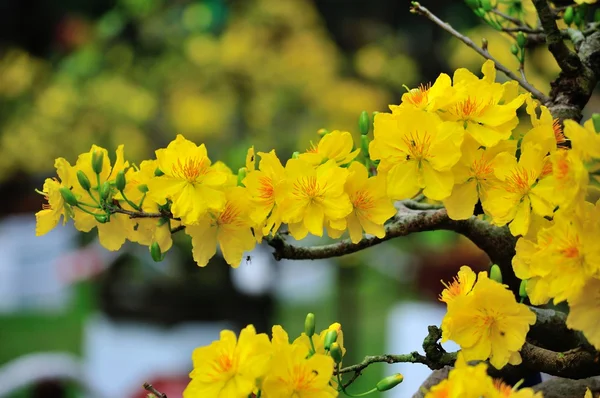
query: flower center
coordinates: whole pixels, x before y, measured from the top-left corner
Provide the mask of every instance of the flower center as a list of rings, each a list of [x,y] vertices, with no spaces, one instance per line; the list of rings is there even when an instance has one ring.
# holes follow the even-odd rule
[[[489,175],[493,173],[493,169],[488,160],[484,158],[483,154],[479,159],[474,160],[471,166],[472,173],[474,174],[477,180],[486,180],[489,176]]]
[[[221,355],[218,359],[218,365],[220,368],[222,372],[228,372],[233,366],[233,362],[232,358],[228,355]]]
[[[456,298],[457,296],[461,295],[462,290],[461,284],[458,278],[454,276],[453,282],[452,280],[448,285],[445,281],[441,281],[445,288],[443,292],[439,296],[439,301],[446,302],[446,303],[452,299]]]
[[[293,187],[293,194],[300,197],[307,197],[311,199],[316,199],[322,195],[322,191],[325,189],[326,185],[322,187],[320,185],[317,181],[316,176],[307,176],[299,178],[294,184]]]
[[[262,176],[259,180],[260,187],[258,188],[259,192],[259,198],[269,203],[274,203],[274,191],[273,182],[271,178]]]
[[[540,178],[544,177],[551,174],[553,169],[552,164],[552,163],[549,157],[545,157],[543,165],[542,170],[540,174]]]
[[[465,121],[469,120],[474,117],[480,116],[488,106],[484,101],[479,101],[475,98],[470,97],[458,103],[450,109],[450,112],[457,116],[461,120]]]
[[[240,209],[235,206],[230,202],[227,202],[223,210],[220,214],[217,219],[217,225],[228,225],[243,226],[243,223],[240,217]]]
[[[426,85],[421,84],[418,88],[413,89],[408,92],[408,96],[406,97],[406,101],[417,107],[420,107],[428,104],[428,93],[431,87],[431,82]]]
[[[360,210],[366,211],[374,207],[373,199],[369,192],[364,190],[360,190],[353,193],[350,198],[354,208]]]
[[[557,144],[562,144],[566,142],[566,137],[565,137],[561,126],[558,118],[553,119],[553,126],[552,124],[554,134],[556,141]]]
[[[534,172],[529,172],[522,168],[517,168],[506,180],[506,189],[508,192],[520,194],[525,196],[529,191],[531,186],[535,181],[537,179]]]
[[[417,131],[404,136],[403,140],[406,145],[408,149],[406,160],[417,160],[419,161],[434,156],[429,154],[430,149],[432,141],[430,134],[426,132],[421,132]]]
[[[172,169],[173,175],[181,179],[186,180],[190,182],[197,182],[198,177],[207,173],[208,169],[207,165],[206,158],[188,158],[183,161],[178,158],[177,163],[173,164]]]
[[[497,379],[494,379],[494,386],[498,392],[500,392],[502,396],[509,397],[512,395],[513,391],[512,386],[508,385],[501,380]]]

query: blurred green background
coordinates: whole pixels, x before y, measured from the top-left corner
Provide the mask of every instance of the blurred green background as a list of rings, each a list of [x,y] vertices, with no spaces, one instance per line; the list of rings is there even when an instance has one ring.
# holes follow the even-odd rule
[[[483,61],[478,56],[426,20],[409,13],[409,1],[363,0],[92,0],[88,1],[0,0],[0,208],[2,220],[33,220],[33,213],[41,208],[41,197],[33,192],[53,171],[54,158],[64,157],[73,162],[94,143],[110,149],[124,143],[127,160],[139,163],[180,133],[197,143],[206,142],[211,159],[225,161],[234,171],[243,165],[249,145],[262,152],[275,148],[282,159],[307,148],[320,128],[347,130],[357,135],[357,119],[360,111],[387,111],[387,104],[396,104],[407,88],[434,80],[440,72],[452,73],[455,68],[467,67],[477,73]],[[50,351],[69,352],[86,361],[86,328],[89,318],[101,313],[113,322],[136,322],[168,329],[191,322],[229,322],[238,328],[249,322],[266,332],[273,323],[281,323],[294,338],[301,332],[306,312],[316,313],[319,330],[336,321],[342,322],[348,353],[344,363],[360,361],[364,355],[383,353],[390,336],[386,329],[390,309],[404,300],[436,301],[441,279],[450,279],[462,263],[485,269],[488,260],[471,244],[450,233],[436,232],[415,235],[330,262],[330,284],[313,301],[282,299],[276,288],[281,281],[281,264],[270,264],[274,287],[252,295],[237,288],[228,267],[217,259],[203,270],[193,265],[186,236],[177,236],[177,246],[166,265],[152,264],[146,251],[128,247],[117,256],[107,257],[102,248],[88,259],[68,263],[81,265],[58,282],[69,295],[58,311],[46,311],[35,305],[7,305],[0,313],[0,369],[25,354]],[[462,1],[440,2],[421,2],[477,42],[487,37],[491,53],[515,71],[519,64],[509,52],[511,40],[482,23]],[[531,48],[527,65],[528,80],[545,92],[558,69],[549,53]],[[5,298],[35,283],[46,286],[42,276],[33,270],[20,279],[7,277],[20,263],[0,253],[0,279],[5,277]],[[82,396],[82,388],[73,382],[65,389],[32,383],[9,396],[22,397]],[[385,374],[383,365],[370,367],[354,386],[354,392],[369,389]],[[96,238],[77,233],[71,253],[88,253]],[[66,258],[57,254],[47,266],[59,269]],[[0,223],[0,232],[13,235],[12,228]]]

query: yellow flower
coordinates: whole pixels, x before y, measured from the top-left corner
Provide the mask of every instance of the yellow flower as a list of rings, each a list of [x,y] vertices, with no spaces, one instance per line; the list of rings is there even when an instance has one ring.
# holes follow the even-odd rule
[[[272,349],[274,353],[289,345],[289,338],[288,333],[284,330],[282,326],[278,325],[274,325],[272,328]]]
[[[236,268],[240,265],[244,252],[252,250],[257,242],[251,231],[252,224],[248,215],[250,208],[249,199],[245,188],[239,187],[232,187],[225,192],[226,198],[225,205],[221,211],[210,211],[195,224],[186,226],[186,233],[192,237],[192,254],[197,264],[202,267],[207,265],[209,260],[214,256],[218,244],[225,260],[230,265]]]
[[[315,352],[319,354],[326,354],[326,351],[324,347],[325,339],[326,336],[329,331],[334,330],[336,331],[338,336],[336,341],[339,345],[344,356],[346,352],[344,345],[343,331],[342,330],[341,324],[336,322],[332,324],[326,329],[322,331],[318,334],[314,334],[312,337],[313,344],[315,349]],[[294,342],[294,344],[298,343],[303,345],[310,349],[312,347],[309,340],[307,335],[303,332]]]
[[[492,218],[493,223],[501,226],[509,223],[511,233],[516,236],[527,234],[531,220],[531,211],[541,216],[548,216],[552,214],[554,209],[551,199],[555,195],[553,191],[544,185],[536,184],[543,171],[545,155],[539,145],[531,145],[521,149],[522,153],[518,162],[513,155],[506,153],[499,154],[495,160],[495,175],[502,183],[488,193],[488,199],[485,203],[484,209]]]
[[[396,210],[386,193],[385,177],[377,176],[369,178],[367,168],[361,163],[357,162],[353,162],[348,169],[350,173],[345,184],[345,190],[349,197],[353,207],[353,211],[346,217],[346,221],[351,241],[355,243],[359,242],[363,236],[363,230],[368,234],[374,235],[380,238],[385,237],[384,223],[394,215],[396,214]]]
[[[496,394],[490,394],[489,397],[500,398],[543,398],[543,393],[541,392],[536,393],[533,389],[529,388],[514,389],[513,387],[505,383],[501,380],[494,380],[494,386]]]
[[[521,95],[504,104],[500,103],[504,96],[507,85],[503,85],[495,82],[496,73],[493,61],[488,60],[482,65],[483,78],[479,79],[467,69],[462,68],[455,71],[453,78],[454,87],[457,93],[455,101],[442,110],[446,111],[440,114],[443,118],[454,122],[483,146],[490,147],[510,137],[513,129],[518,125],[517,110],[523,103],[525,96]]]
[[[73,185],[72,191],[79,200],[92,204],[99,198],[98,189],[106,182],[113,183],[118,172],[123,171],[129,166],[128,162],[124,160],[124,149],[122,144],[116,149],[116,159],[114,165],[111,165],[107,150],[93,145],[89,152],[80,155],[71,170],[71,175],[76,175],[77,171],[82,171],[93,185],[89,193],[82,188],[78,183]],[[110,221],[105,223],[99,223],[95,217],[74,207],[74,227],[80,231],[88,232],[95,227],[97,228],[99,240],[102,246],[111,251],[118,251],[132,233],[136,223],[126,215],[117,213],[110,216]],[[102,171],[100,172],[98,180],[92,168],[92,159],[94,152],[103,153]],[[104,214],[103,210],[89,208],[89,211],[95,214]],[[111,185],[111,194],[116,194],[116,189]]]
[[[197,222],[210,210],[221,210],[225,204],[225,195],[221,190],[227,180],[227,174],[211,166],[204,144],[197,146],[192,142],[187,140],[181,135],[177,135],[176,139],[165,148],[156,151],[157,162],[160,170],[164,175],[154,178],[148,182],[149,191],[148,195],[158,203],[163,204],[169,199],[173,202],[171,208],[173,215],[187,225]]]
[[[293,397],[302,398],[319,398],[338,397],[338,392],[329,385],[333,372],[334,363],[331,357],[317,353],[307,358],[309,351],[305,346],[300,344],[284,346],[274,353],[270,370],[262,384],[262,392],[265,398]]]
[[[335,160],[332,159],[315,168],[304,160],[298,159],[290,159],[286,165],[286,179],[281,188],[277,201],[282,220],[289,224],[290,232],[295,239],[303,239],[309,232],[317,236],[322,236],[325,219],[336,220],[341,220],[342,230],[345,226],[345,217],[353,210],[347,194],[344,191],[344,186],[349,170],[337,166]]]
[[[267,370],[271,353],[271,345],[266,334],[257,334],[253,326],[249,325],[241,331],[238,340],[232,331],[227,330],[221,331],[220,340],[215,341],[208,346],[196,348],[192,356],[194,368],[190,374],[191,380],[183,394],[183,398],[202,398],[206,397],[225,398],[246,398],[254,391],[257,379],[263,376]]]
[[[572,120],[569,119],[564,121],[564,131],[565,135],[571,142],[571,148],[584,162],[588,162],[593,158],[600,158],[600,134],[596,133],[591,119],[585,122],[583,126]]]
[[[476,274],[471,268],[465,265],[466,266],[461,266],[457,276],[449,285],[442,281],[442,284],[446,287],[440,295],[439,300],[448,304],[458,296],[464,296],[470,293],[476,281]]]
[[[247,172],[250,172],[255,170],[255,153],[254,146],[252,146],[248,149],[246,158],[245,165]]]
[[[521,361],[519,351],[524,343],[530,325],[534,324],[536,319],[535,314],[529,310],[527,306],[517,303],[512,292],[503,285],[488,278],[485,272],[481,272],[471,294],[456,297],[448,303],[448,311],[442,322],[443,342],[452,340],[459,344],[466,360],[485,360],[489,358],[492,365],[498,369],[509,363],[518,365]]]
[[[261,226],[261,235],[266,236],[272,231],[277,231],[281,223],[281,217],[279,209],[276,203],[277,192],[280,185],[285,179],[285,170],[282,165],[274,150],[268,153],[259,152],[258,154],[261,158],[259,165],[259,170],[249,172],[243,183],[247,187],[247,191],[251,198],[252,206],[250,213],[251,220],[257,225]]]
[[[569,314],[567,318],[567,325],[569,328],[582,331],[587,339],[596,349],[600,349],[600,278],[590,278],[587,282],[577,294],[572,296],[569,300]]]
[[[434,112],[441,108],[445,107],[449,101],[453,99],[454,92],[451,79],[449,75],[443,73],[439,75],[434,84],[421,85],[417,88],[411,89],[402,95],[402,103],[398,106],[391,105],[390,108],[393,113],[404,108],[411,108],[430,112]]]
[[[583,4],[594,4],[598,1],[596,0],[574,0],[575,3],[580,5]]]
[[[503,141],[491,148],[482,147],[479,143],[469,136],[466,136],[462,146],[462,155],[460,160],[453,168],[455,183],[450,196],[443,201],[444,205],[447,210],[449,217],[456,220],[469,218],[473,215],[475,206],[479,202],[486,203],[488,191],[497,186],[500,182],[494,173],[496,155],[505,152],[514,156],[516,149],[516,140]]]
[[[540,104],[529,95],[526,98],[526,112],[530,115],[532,127],[524,136],[521,145],[526,146],[532,143],[539,144],[546,153],[550,153],[556,151],[557,145],[561,145],[566,142],[566,138],[563,132],[558,118],[553,118],[548,108]],[[540,117],[537,116],[537,109],[538,105],[540,109]]]
[[[387,193],[393,199],[404,199],[414,196],[422,189],[424,194],[429,198],[436,200],[442,200],[450,195],[454,181],[451,169],[458,161],[460,157],[460,147],[462,140],[462,134],[453,123],[444,123],[435,114],[409,109],[397,110],[394,114],[379,113],[375,116],[374,133],[374,139],[370,144],[369,151],[372,159],[381,161],[377,170],[387,174]]]
[[[73,183],[71,173],[71,167],[67,161],[63,158],[58,158],[55,162],[55,166],[57,170],[57,174],[60,181],[56,179],[47,178],[44,183],[42,191],[36,191],[45,197],[47,204],[42,204],[42,209],[36,213],[36,236],[40,236],[44,235],[57,226],[62,216],[64,225],[71,216],[72,211],[69,205],[65,203],[59,189],[62,187],[70,188]]]
[[[591,390],[588,388],[586,388],[586,392],[585,393],[584,398],[593,398],[593,396]]]
[[[462,351],[458,353],[454,368],[449,373],[448,378],[434,386],[425,394],[425,398],[477,398],[494,396],[495,389],[492,378],[487,373],[487,365],[484,363],[480,363],[474,366],[469,366]]]
[[[299,158],[314,166],[317,166],[330,160],[334,160],[340,166],[350,163],[357,156],[361,149],[352,150],[354,144],[350,133],[334,130],[321,138],[317,146],[313,146],[305,153],[299,155]]]

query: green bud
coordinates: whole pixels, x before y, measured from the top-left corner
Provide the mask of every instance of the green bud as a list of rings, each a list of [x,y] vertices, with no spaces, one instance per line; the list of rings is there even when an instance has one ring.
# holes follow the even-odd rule
[[[312,313],[308,313],[305,320],[304,329],[306,335],[310,338],[314,335],[315,331],[315,315]]]
[[[108,199],[111,192],[111,190],[110,183],[107,181],[105,181],[102,185],[100,189],[100,195],[102,199],[102,200],[106,201]]]
[[[343,356],[341,348],[337,342],[333,342],[330,349],[330,354],[332,358],[335,362],[337,364],[341,363],[342,361]]]
[[[141,184],[137,187],[139,191],[143,193],[147,193],[149,190],[146,184]]]
[[[470,8],[475,9],[479,7],[480,5],[479,0],[465,0],[465,2]]]
[[[600,132],[600,114],[596,113],[592,115],[592,119],[595,132],[598,133]]]
[[[295,151],[294,153],[293,151],[292,157],[293,159],[297,159],[299,158],[299,154],[301,154],[297,151]]]
[[[325,336],[324,347],[326,350],[330,350],[332,344],[337,340],[338,334],[336,330],[329,330],[326,334]]]
[[[126,183],[126,179],[125,174],[123,170],[122,170],[117,173],[115,181],[116,188],[120,191],[122,191],[125,189]]]
[[[321,137],[326,135],[326,134],[330,133],[330,131],[324,128],[322,128],[317,131],[317,133],[320,137],[321,135]]]
[[[478,17],[483,18],[485,16],[486,12],[483,8],[478,8],[474,9],[474,12]]]
[[[154,172],[154,175],[157,177],[163,176],[165,174],[158,168],[156,168]]]
[[[366,135],[361,135],[361,149],[364,155],[368,158],[369,156],[369,146],[370,140],[368,136]]]
[[[520,297],[524,299],[525,298],[528,296],[527,293],[526,289],[527,287],[527,280],[525,279],[523,280],[522,280],[520,284],[519,293]]]
[[[492,11],[493,7],[490,0],[480,0],[480,2],[482,9],[486,12]]]
[[[95,214],[94,216],[96,220],[97,221],[103,224],[109,221],[109,217],[105,214]]]
[[[238,170],[237,181],[237,185],[240,186],[244,186],[243,181],[246,177],[247,175],[247,171],[246,167],[243,167]]]
[[[164,258],[164,256],[158,243],[154,241],[150,247],[150,251],[152,259],[156,262],[161,262]]]
[[[78,202],[75,196],[72,191],[68,188],[62,186],[59,190],[64,201],[68,204],[72,206],[77,206]]]
[[[577,11],[574,16],[573,21],[576,26],[580,26],[582,24],[583,20],[583,16],[579,13]]]
[[[502,280],[502,275],[500,267],[496,264],[493,264],[490,270],[489,274],[489,278],[499,283],[502,283],[503,279]]]
[[[76,174],[78,181],[80,185],[84,190],[88,191],[91,189],[91,185],[89,180],[87,176],[82,170],[78,170]]]
[[[594,15],[594,21],[596,22],[600,22],[600,9],[596,9]]]
[[[377,383],[376,387],[379,392],[387,391],[393,388],[399,384],[403,382],[404,378],[402,374],[398,373],[399,374],[392,375],[387,377],[383,379]]]
[[[519,49],[517,45],[516,44],[512,44],[510,50],[512,54],[516,56],[517,54],[518,56],[519,50]]]
[[[366,111],[364,111],[360,114],[358,123],[359,127],[359,131],[361,135],[366,135],[368,134],[370,130],[371,122],[369,115]]]
[[[563,15],[563,19],[564,21],[567,25],[571,25],[573,23],[574,19],[574,10],[572,6],[568,6],[570,7],[567,7]]]
[[[523,32],[519,32],[518,31],[516,40],[519,47],[521,48],[525,48],[525,47],[527,40]]]
[[[93,152],[92,157],[92,167],[93,171],[97,174],[101,174],[103,167],[103,163],[104,153],[101,151],[99,151],[98,150]]]

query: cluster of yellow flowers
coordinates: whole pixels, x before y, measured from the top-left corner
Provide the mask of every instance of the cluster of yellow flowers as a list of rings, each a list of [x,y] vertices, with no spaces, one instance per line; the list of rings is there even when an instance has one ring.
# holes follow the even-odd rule
[[[37,235],[42,235],[56,226],[61,217],[74,219],[75,228],[86,232],[97,226],[101,244],[110,250],[118,250],[126,240],[149,246],[153,257],[159,261],[172,244],[171,233],[182,229],[191,236],[194,260],[204,267],[219,247],[228,264],[237,267],[245,254],[265,237],[276,234],[282,224],[287,224],[290,235],[301,240],[309,234],[339,238],[346,230],[354,243],[361,241],[363,233],[384,237],[384,224],[396,214],[393,202],[422,194],[430,200],[442,202],[453,220],[472,218],[479,203],[484,214],[478,215],[496,226],[508,225],[512,234],[519,237],[513,264],[516,275],[523,279],[532,304],[567,301],[572,308],[567,321],[569,327],[582,331],[595,348],[600,348],[600,329],[596,327],[600,312],[600,205],[591,203],[600,191],[600,137],[592,119],[582,126],[571,120],[564,121],[564,128],[530,94],[519,94],[517,82],[497,83],[493,61],[485,62],[481,79],[465,69],[457,69],[452,78],[442,73],[434,84],[413,89],[404,94],[400,106],[390,106],[391,112],[375,114],[372,141],[367,137],[371,126],[367,113],[360,116],[361,143],[356,150],[350,132],[322,131],[320,141],[305,152],[295,154],[283,165],[274,151],[256,154],[261,158],[256,166],[254,147],[248,150],[246,165],[236,175],[222,162],[211,163],[204,144],[199,146],[179,135],[165,148],[156,151],[156,159],[132,165],[125,161],[121,145],[111,166],[107,150],[94,146],[71,166],[63,157],[56,160],[58,179],[47,179],[42,192],[49,202],[37,215]],[[488,360],[496,368],[521,362],[519,353],[535,314],[516,300],[506,287],[482,274],[477,278],[467,266],[441,296],[449,308],[442,326],[443,339],[459,342],[466,360]],[[517,134],[518,110],[523,104],[532,124],[526,134]],[[285,361],[295,361],[305,357],[307,352],[289,349]],[[265,378],[265,390],[276,388],[280,380]],[[224,333],[228,348],[235,347],[235,337]],[[252,337],[258,346],[269,344],[265,337]],[[239,346],[248,336],[255,336],[249,329],[240,338]],[[205,380],[200,371],[192,384]]]

